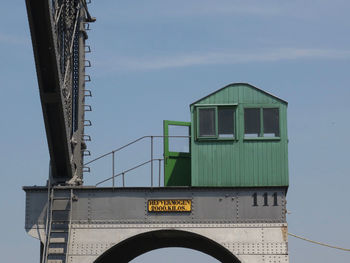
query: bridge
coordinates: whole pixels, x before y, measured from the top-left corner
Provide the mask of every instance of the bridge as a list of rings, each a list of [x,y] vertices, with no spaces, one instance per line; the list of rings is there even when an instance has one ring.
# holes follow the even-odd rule
[[[85,118],[85,112],[91,110],[91,106],[86,104],[85,98],[92,95],[86,84],[91,78],[84,70],[92,64],[84,57],[91,51],[87,43],[89,24],[96,20],[90,14],[86,0],[26,0],[27,9],[33,45],[40,95],[50,155],[50,172],[48,180],[43,186],[25,186],[26,198],[25,228],[29,235],[41,241],[41,263],[128,262],[139,255],[158,248],[171,247],[181,247],[194,249],[212,256],[222,262],[250,263],[289,262],[286,214],[286,196],[289,184],[288,173],[286,112],[287,102],[247,83],[233,83],[191,104],[191,123],[164,121],[164,147],[163,159],[156,159],[153,155],[153,136],[151,136],[151,156],[148,162],[151,166],[151,187],[116,187],[113,180],[118,176],[124,176],[127,171],[115,175],[113,158],[113,175],[108,179],[113,185],[105,187],[83,185],[83,173],[91,169],[84,164],[84,156],[90,155],[86,143],[91,137],[85,133],[85,128],[92,123]],[[155,160],[164,163],[164,184],[153,185],[153,164]],[[179,136],[171,133],[179,127],[183,131]],[[185,150],[178,147],[181,143],[186,145]],[[114,157],[116,150],[109,153]]]
[[[262,191],[258,188],[248,191],[244,189],[230,188],[167,188],[161,187],[154,188],[70,187],[53,187],[54,196],[51,200],[50,231],[48,253],[50,262],[128,262],[139,255],[157,248],[172,247],[180,247],[191,248],[208,254],[222,262],[288,262],[287,233],[287,226],[285,214],[285,193],[283,189],[273,188]],[[40,239],[43,244],[46,239],[48,214],[47,193],[47,187],[25,187],[27,201],[26,206],[26,229],[31,236]],[[189,210],[171,211],[160,211],[152,210],[150,204],[151,200],[188,200],[191,204]],[[270,206],[254,206],[252,197],[255,193],[258,198],[258,203],[263,203],[264,195],[269,195]]]

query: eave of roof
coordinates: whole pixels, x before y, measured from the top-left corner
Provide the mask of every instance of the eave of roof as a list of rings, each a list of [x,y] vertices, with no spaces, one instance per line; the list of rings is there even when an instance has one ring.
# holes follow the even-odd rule
[[[191,106],[219,92],[231,86],[236,86],[243,85],[248,86],[255,89],[256,90],[274,98],[282,102],[283,103],[288,104],[288,102],[274,95],[256,87],[248,83],[230,83],[222,88],[213,92],[206,96],[190,104],[190,106]]]

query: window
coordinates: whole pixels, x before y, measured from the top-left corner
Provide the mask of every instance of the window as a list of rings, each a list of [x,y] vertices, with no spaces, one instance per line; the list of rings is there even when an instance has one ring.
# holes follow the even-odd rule
[[[175,152],[188,153],[190,152],[189,147],[190,143],[189,138],[185,138],[186,135],[188,137],[190,133],[189,126],[175,125],[169,124],[168,127],[168,136],[169,134],[168,141],[168,146],[169,152]],[[177,137],[172,137],[172,136],[180,136]],[[185,137],[182,137],[180,137],[181,135]]]
[[[204,109],[199,109],[199,136],[202,137],[211,137],[215,136],[216,132],[215,131],[215,108],[202,108]]]
[[[280,136],[279,131],[279,109],[277,108],[264,108],[263,111],[264,134],[265,137],[278,137]]]
[[[229,139],[234,139],[235,135],[234,118],[235,112],[235,108],[232,106],[215,106],[217,107],[201,108],[202,107],[197,108],[198,123],[197,128],[198,129],[197,136],[198,138]]]
[[[279,120],[279,108],[244,108],[244,132],[245,138],[270,137],[280,137]]]
[[[234,109],[232,108],[223,108],[219,107],[218,110],[218,137],[221,138],[233,138],[234,136]]]
[[[260,109],[258,108],[246,108],[244,112],[245,132],[245,136],[248,137],[258,137],[260,134],[261,129],[260,116]]]

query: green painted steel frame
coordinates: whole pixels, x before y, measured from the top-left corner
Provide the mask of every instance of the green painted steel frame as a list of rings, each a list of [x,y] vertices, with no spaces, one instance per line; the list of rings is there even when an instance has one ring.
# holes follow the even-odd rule
[[[164,155],[166,156],[179,157],[181,156],[186,157],[190,157],[191,153],[190,155],[191,144],[189,140],[189,153],[179,152],[173,152],[169,151],[169,130],[168,126],[170,125],[179,126],[187,126],[190,130],[191,123],[191,122],[172,121],[168,120],[164,120],[163,123],[164,145],[163,143],[164,149]],[[190,135],[190,131],[189,132],[189,137]]]
[[[190,139],[191,122],[185,122],[175,121],[163,120],[163,131],[164,139],[163,143],[164,151],[164,186],[190,186],[191,176],[191,143],[189,138],[189,153],[181,152],[175,152],[169,151],[169,134],[169,125],[180,126],[188,127],[189,131],[188,135]]]

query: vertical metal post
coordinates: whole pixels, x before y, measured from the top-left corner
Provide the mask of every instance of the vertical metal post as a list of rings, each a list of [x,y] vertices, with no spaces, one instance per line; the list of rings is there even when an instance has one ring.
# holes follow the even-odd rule
[[[122,179],[123,187],[125,187],[125,177],[123,172],[122,174]]]
[[[70,191],[69,212],[69,218],[68,233],[68,237],[66,249],[66,257],[64,262],[68,262],[68,259],[70,251],[71,234],[72,225],[72,221],[73,205],[74,192],[72,188]]]
[[[159,188],[161,185],[161,159],[157,160],[159,161]]]
[[[112,185],[114,189],[115,185],[115,176],[114,178],[115,172],[115,153],[116,152],[112,151]]]
[[[153,187],[153,136],[151,136],[151,187]]]
[[[43,245],[43,250],[40,258],[41,258],[40,262],[45,263],[47,255],[47,245],[49,238],[49,230],[50,216],[50,212],[51,206],[50,208],[52,198],[51,187],[50,176],[49,179],[47,182],[48,191],[47,200],[47,205],[46,218],[45,231],[46,237],[45,242]],[[50,167],[51,165],[51,160],[50,162]]]

